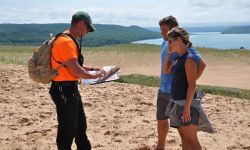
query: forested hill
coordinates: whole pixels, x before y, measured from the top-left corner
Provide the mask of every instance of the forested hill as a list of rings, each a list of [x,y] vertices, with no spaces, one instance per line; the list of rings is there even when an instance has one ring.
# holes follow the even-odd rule
[[[42,43],[46,39],[49,37],[50,33],[52,33],[55,35],[60,32],[62,32],[70,26],[69,24],[0,24],[0,44],[9,44],[38,45]],[[128,27],[116,25],[110,25],[96,24],[97,31],[89,34],[83,39],[83,46],[99,46],[113,44],[123,44],[130,43],[134,41],[148,39],[157,38],[161,37],[160,33],[155,32],[136,26],[132,26]]]
[[[229,28],[228,29],[223,31],[222,34],[249,34],[250,32],[250,26],[237,26]]]

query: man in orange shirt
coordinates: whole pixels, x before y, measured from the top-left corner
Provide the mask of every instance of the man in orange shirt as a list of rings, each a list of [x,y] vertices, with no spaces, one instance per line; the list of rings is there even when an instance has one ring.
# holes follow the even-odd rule
[[[63,35],[60,35],[54,42],[53,47],[51,53],[51,65],[53,70],[62,64],[64,65],[58,70],[58,75],[53,78],[50,90],[50,94],[54,103],[55,103],[56,107],[58,123],[57,139],[56,139],[58,150],[70,150],[74,137],[78,150],[91,150],[91,145],[86,134],[87,125],[86,121],[86,117],[84,112],[83,105],[80,94],[78,90],[78,82],[80,78],[91,79],[102,77],[106,72],[97,68],[93,68],[83,65],[83,59],[80,48],[77,43],[76,39],[81,38],[89,32],[95,31],[95,27],[93,25],[90,17],[87,13],[83,12],[76,12],[72,17],[70,29],[66,30]],[[92,75],[87,72],[91,70],[100,71],[96,75]]]

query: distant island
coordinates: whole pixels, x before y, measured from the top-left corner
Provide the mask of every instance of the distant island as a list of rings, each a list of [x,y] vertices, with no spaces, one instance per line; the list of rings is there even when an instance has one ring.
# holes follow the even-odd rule
[[[250,34],[250,26],[233,26],[235,27],[231,27],[227,29],[220,33],[225,34]]]
[[[83,39],[83,46],[93,47],[114,44],[125,44],[130,43],[134,41],[143,40],[149,39],[160,38],[161,36],[159,32],[151,31],[141,27],[137,26],[131,26],[127,27],[118,25],[95,24],[97,31],[89,34]],[[39,45],[44,41],[49,38],[50,33],[55,34],[62,32],[66,29],[69,28],[70,24],[62,23],[57,24],[0,24],[0,44],[7,44],[30,45]]]

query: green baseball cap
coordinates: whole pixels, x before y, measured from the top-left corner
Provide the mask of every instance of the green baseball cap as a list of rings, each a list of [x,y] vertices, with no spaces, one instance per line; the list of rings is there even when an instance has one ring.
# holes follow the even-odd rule
[[[79,20],[83,20],[88,26],[89,30],[89,32],[94,32],[96,29],[92,23],[92,21],[88,13],[81,11],[79,11],[75,13],[72,17],[72,19],[75,18]]]

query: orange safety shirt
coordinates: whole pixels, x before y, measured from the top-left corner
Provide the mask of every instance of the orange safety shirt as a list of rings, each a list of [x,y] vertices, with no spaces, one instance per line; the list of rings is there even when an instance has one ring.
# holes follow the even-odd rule
[[[57,68],[60,64],[55,61],[64,62],[74,58],[78,59],[78,50],[77,46],[71,38],[65,35],[63,35],[59,37],[54,41],[53,47],[51,51],[52,51],[53,59],[51,55],[51,65],[52,69],[53,69]],[[72,73],[72,72],[68,67],[64,66],[58,70],[58,75],[53,78],[53,81],[78,81],[79,79],[79,77],[78,77]],[[66,33],[71,34],[69,30],[67,30]],[[56,61],[54,59],[55,57]]]

